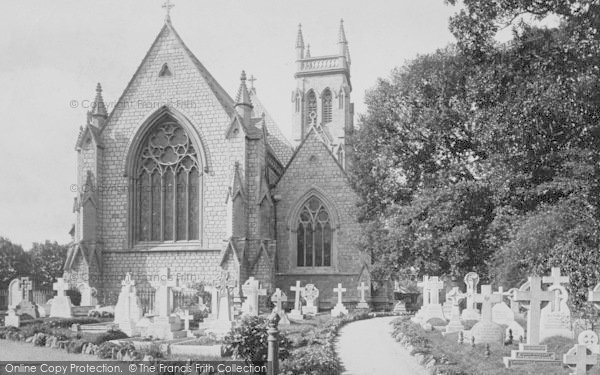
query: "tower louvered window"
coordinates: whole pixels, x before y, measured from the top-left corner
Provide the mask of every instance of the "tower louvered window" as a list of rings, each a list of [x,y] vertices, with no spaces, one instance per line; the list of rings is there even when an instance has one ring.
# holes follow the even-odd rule
[[[313,196],[305,203],[300,212],[298,221],[297,232],[297,266],[302,267],[318,267],[331,266],[332,228],[330,216],[328,211],[319,198]]]
[[[325,89],[322,95],[322,120],[323,124],[331,123],[332,119],[332,94],[330,90],[329,89]]]
[[[151,129],[143,140],[141,150],[138,156],[136,168],[137,174],[135,209],[136,229],[136,239],[140,242],[185,240],[199,240],[200,195],[200,170],[197,152],[185,130],[177,122],[165,121],[156,125]]]
[[[308,94],[307,97],[307,117],[306,115],[307,121],[307,125],[313,124],[316,125],[317,123],[317,100],[315,92],[311,90]]]

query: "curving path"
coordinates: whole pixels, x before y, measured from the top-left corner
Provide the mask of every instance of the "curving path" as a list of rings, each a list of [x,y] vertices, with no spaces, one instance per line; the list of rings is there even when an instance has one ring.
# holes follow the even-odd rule
[[[30,343],[18,342],[6,340],[0,340],[0,361],[98,361],[97,356],[69,353],[63,350],[47,348],[45,347],[35,347]]]
[[[397,317],[381,317],[349,323],[340,330],[335,348],[345,370],[342,374],[349,375],[370,375],[374,374],[389,375],[428,375],[427,371],[398,343],[390,335],[392,328],[389,323]]]

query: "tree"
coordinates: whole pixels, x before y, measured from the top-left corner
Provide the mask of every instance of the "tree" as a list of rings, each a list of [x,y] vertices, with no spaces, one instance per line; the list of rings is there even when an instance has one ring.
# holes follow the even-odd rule
[[[53,283],[57,278],[62,277],[64,264],[65,262],[68,249],[68,245],[59,245],[56,241],[52,242],[47,240],[43,243],[33,243],[33,246],[31,250],[31,255],[35,272],[32,273],[32,277],[37,287],[41,289],[51,289]]]
[[[25,252],[21,246],[12,243],[9,239],[0,236],[0,287],[7,288],[10,281],[16,278],[30,275],[31,269],[31,259],[29,253]]]

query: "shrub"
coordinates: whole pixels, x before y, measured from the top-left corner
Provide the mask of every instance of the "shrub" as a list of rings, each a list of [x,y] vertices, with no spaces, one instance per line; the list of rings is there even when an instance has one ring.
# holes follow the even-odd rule
[[[83,340],[72,340],[74,341],[70,341],[67,346],[67,352],[70,353],[80,353],[82,352],[82,348],[84,343]]]
[[[115,331],[110,331],[102,333],[86,335],[83,337],[83,341],[87,343],[91,343],[95,345],[99,345],[105,342],[113,340],[124,339],[128,337],[126,334],[118,330],[113,330]]]
[[[111,359],[112,357],[113,349],[116,350],[120,349],[120,345],[114,343],[108,342],[103,342],[99,347],[97,352],[97,356],[101,359]]]
[[[330,346],[324,345],[314,345],[308,347],[300,348],[294,351],[290,357],[281,363],[281,371],[282,375],[336,375],[340,373],[340,367],[333,351]]]
[[[46,334],[38,333],[33,342],[34,346],[38,346],[42,347],[45,346],[47,338]]]
[[[75,306],[80,306],[81,298],[81,294],[78,290],[74,289],[70,289],[65,292],[68,297],[70,297],[71,303]]]
[[[225,345],[225,350],[233,354],[234,358],[240,358],[246,361],[266,361],[268,349],[268,335],[267,331],[268,327],[268,321],[266,318],[257,316],[247,316],[242,319],[240,325],[233,327],[229,333],[224,337]],[[289,356],[289,342],[283,334],[280,334],[279,341],[279,357],[281,361]]]

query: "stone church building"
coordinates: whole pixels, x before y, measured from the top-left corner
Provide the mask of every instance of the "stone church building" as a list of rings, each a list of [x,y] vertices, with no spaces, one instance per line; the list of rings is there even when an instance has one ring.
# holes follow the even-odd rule
[[[354,212],[358,197],[350,187],[346,170],[351,150],[349,135],[353,129],[353,105],[351,101],[350,56],[343,23],[339,27],[337,50],[332,37],[333,55],[311,56],[299,27],[296,43],[296,86],[291,96],[292,123],[297,145],[293,146],[282,134],[242,71],[238,93],[233,99],[186,46],[168,18],[112,111],[108,114],[99,83],[93,106],[77,138],[78,184],[81,188],[74,202],[76,217],[74,240],[65,265],[65,272],[73,287],[86,281],[101,294],[117,292],[126,272],[131,272],[138,285],[145,285],[165,266],[183,284],[210,283],[225,269],[240,285],[252,275],[272,292],[277,286],[293,298],[290,288],[297,281],[315,284],[321,291],[319,302],[324,309],[335,303],[334,287],[340,282],[347,288],[343,301],[350,303],[359,301],[357,287],[363,281],[369,284],[368,260],[355,245],[358,226]]]

